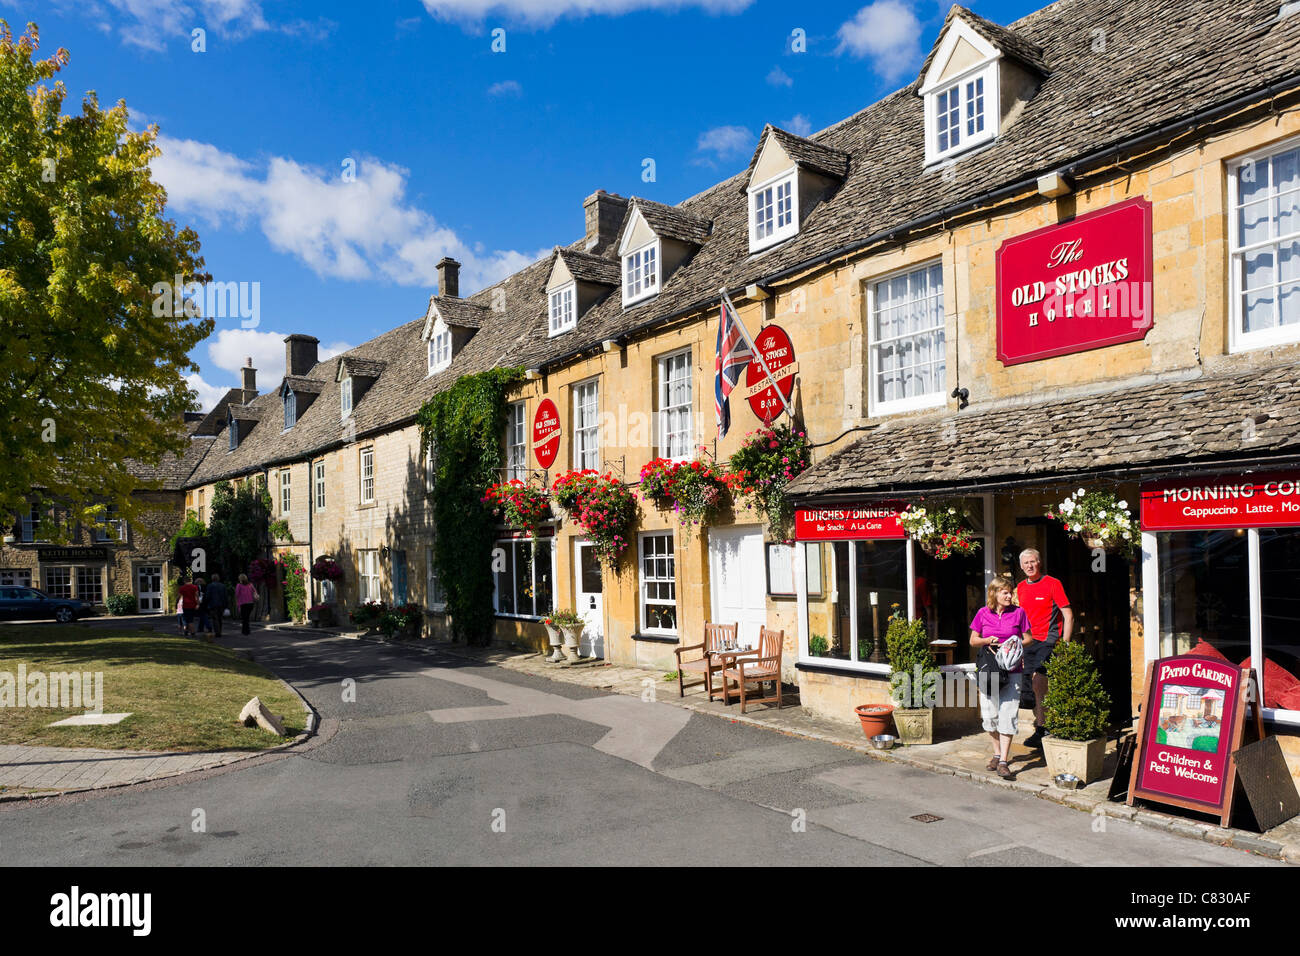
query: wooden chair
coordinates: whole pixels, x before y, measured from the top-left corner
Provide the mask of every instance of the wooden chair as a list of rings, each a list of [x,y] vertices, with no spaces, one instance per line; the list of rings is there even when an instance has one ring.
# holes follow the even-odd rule
[[[722,671],[722,660],[717,656],[729,642],[734,647],[737,638],[738,624],[727,625],[706,623],[704,627],[704,640],[699,644],[675,648],[679,688],[679,696],[684,698],[684,672],[702,673],[710,702],[714,700],[713,674]],[[683,653],[702,650],[702,657],[690,660],[682,660]]]
[[[726,661],[722,673],[722,692],[725,704],[731,702],[729,681],[735,680],[739,687],[741,712],[745,713],[747,702],[767,703],[775,701],[779,710],[782,705],[781,667],[784,634],[783,630],[761,627],[758,648],[724,656]],[[774,685],[774,695],[769,697],[746,697],[746,683],[756,683],[761,684],[771,681]]]

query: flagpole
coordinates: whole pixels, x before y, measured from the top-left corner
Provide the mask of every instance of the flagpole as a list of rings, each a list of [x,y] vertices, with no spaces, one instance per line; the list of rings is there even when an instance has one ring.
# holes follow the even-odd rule
[[[795,417],[787,402],[782,390],[772,374],[761,353],[749,335],[734,304],[730,299],[725,286],[720,291],[722,298],[726,304],[730,306],[736,317],[736,322],[741,334],[749,346],[751,352],[782,403],[784,410],[793,423]]]

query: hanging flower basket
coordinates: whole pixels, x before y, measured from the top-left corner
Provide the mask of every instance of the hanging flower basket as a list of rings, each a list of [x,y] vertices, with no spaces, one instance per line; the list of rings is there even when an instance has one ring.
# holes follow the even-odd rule
[[[518,531],[534,531],[540,523],[550,517],[550,496],[545,488],[515,479],[488,487],[481,499],[484,504],[495,512],[511,528]]]
[[[558,476],[553,483],[551,491],[553,501],[567,513],[571,515],[578,510],[579,502],[583,495],[592,490],[603,479],[597,471],[590,469],[568,471]]]
[[[671,508],[674,502],[672,491],[673,478],[677,467],[676,463],[664,458],[655,458],[648,462],[640,471],[640,490],[642,499],[661,509]]]
[[[1047,518],[1061,522],[1066,532],[1080,539],[1087,547],[1132,554],[1137,548],[1137,528],[1126,501],[1118,499],[1114,491],[1104,490],[1087,491],[1081,487],[1054,508],[1046,512]]]
[[[322,556],[317,558],[313,564],[311,571],[312,578],[316,580],[326,580],[338,583],[344,578],[344,569],[334,558],[327,556]]]
[[[898,516],[907,536],[917,542],[926,554],[932,555],[936,560],[943,560],[955,554],[964,555],[973,554],[981,545],[981,541],[975,537],[965,512],[957,506],[949,506],[941,503],[932,508],[910,505]]]
[[[694,528],[710,523],[729,503],[729,493],[733,486],[738,487],[743,480],[712,463],[698,458],[688,462],[673,463],[661,458],[652,460],[641,471],[642,497],[662,509],[671,508],[677,518],[685,540],[689,540]]]
[[[788,541],[791,536],[794,510],[785,493],[785,487],[811,464],[811,446],[804,431],[796,431],[789,423],[773,428],[764,428],[747,434],[743,445],[729,460],[732,493],[744,501],[746,507],[756,511],[767,520],[770,539]]]
[[[630,540],[631,528],[639,516],[635,495],[611,474],[600,475],[590,470],[579,472],[569,472],[558,477],[553,486],[553,497],[592,541],[594,550],[599,559],[617,573],[620,555]]]

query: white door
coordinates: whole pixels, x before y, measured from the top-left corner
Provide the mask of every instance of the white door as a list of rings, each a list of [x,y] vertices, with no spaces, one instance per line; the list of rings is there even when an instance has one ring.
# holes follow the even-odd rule
[[[728,528],[710,528],[708,533],[711,587],[712,623],[724,624],[739,623],[739,642],[750,647],[757,646],[759,628],[766,624],[766,574],[763,537],[760,525]]]
[[[603,659],[603,586],[601,565],[591,542],[574,540],[575,610],[585,623],[580,642],[579,651],[580,657],[594,657]]]
[[[155,565],[139,565],[136,571],[137,579],[137,608],[140,613],[163,613],[163,598],[161,576],[161,566]]]

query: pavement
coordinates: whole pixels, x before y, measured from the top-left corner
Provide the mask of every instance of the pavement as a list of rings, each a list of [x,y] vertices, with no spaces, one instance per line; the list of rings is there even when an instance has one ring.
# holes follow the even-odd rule
[[[319,734],[291,748],[131,787],[0,803],[7,862],[61,865],[604,864],[973,865],[1278,866],[1257,853],[1187,838],[1130,820],[1094,817],[1017,789],[874,757],[836,740],[808,739],[816,724],[796,707],[781,710],[782,726],[764,726],[772,711],[721,719],[676,699],[676,687],[612,667],[552,668],[546,676],[527,672],[541,660],[445,645],[388,645],[294,628],[226,637],[300,691],[320,716]]]

